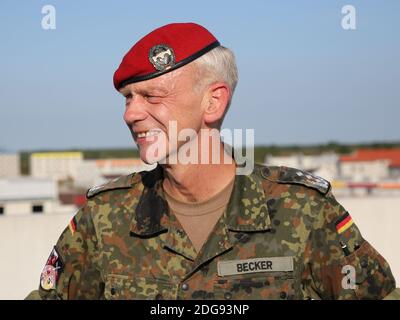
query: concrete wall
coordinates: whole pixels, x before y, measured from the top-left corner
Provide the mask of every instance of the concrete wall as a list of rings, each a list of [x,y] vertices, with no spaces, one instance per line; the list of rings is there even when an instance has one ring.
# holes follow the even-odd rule
[[[38,287],[40,274],[53,246],[61,233],[68,224],[74,213],[73,211],[67,214],[53,214],[18,216],[0,216],[0,299],[22,299],[32,290]],[[400,235],[399,231],[400,223],[400,197],[377,197],[366,198],[342,198],[338,199],[349,211],[365,237],[390,263],[397,282],[397,286],[400,286],[400,258],[399,253]]]
[[[54,246],[60,234],[68,224],[75,212],[65,214],[51,214],[16,216],[0,216],[0,299],[23,299],[29,292],[38,287],[41,272],[53,246]]]

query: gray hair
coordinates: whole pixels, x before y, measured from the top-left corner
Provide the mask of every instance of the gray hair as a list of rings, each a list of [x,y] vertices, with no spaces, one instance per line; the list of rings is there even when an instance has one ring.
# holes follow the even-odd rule
[[[202,87],[213,83],[219,81],[225,82],[228,86],[231,92],[231,95],[228,103],[228,107],[229,107],[233,94],[237,84],[238,78],[238,72],[234,54],[231,50],[227,48],[222,46],[218,46],[200,57],[193,62],[197,66],[198,78],[198,84]]]

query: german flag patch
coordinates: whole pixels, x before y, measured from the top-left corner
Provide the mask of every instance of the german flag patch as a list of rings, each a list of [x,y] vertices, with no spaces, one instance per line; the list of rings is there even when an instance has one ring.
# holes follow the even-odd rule
[[[340,234],[347,230],[353,223],[353,221],[351,217],[347,211],[335,224],[338,234]]]
[[[73,217],[70,222],[68,228],[69,226],[69,229],[72,235],[74,235],[76,231],[76,221],[75,217]]]

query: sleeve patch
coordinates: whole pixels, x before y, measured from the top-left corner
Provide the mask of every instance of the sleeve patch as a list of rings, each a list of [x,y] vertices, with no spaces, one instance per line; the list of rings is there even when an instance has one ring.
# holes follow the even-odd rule
[[[76,222],[75,215],[71,220],[68,226],[70,231],[72,235],[74,235],[76,231]]]
[[[346,212],[342,217],[338,219],[338,220],[335,224],[336,229],[339,234],[340,234],[347,230],[353,223],[352,217],[350,216],[348,212]]]
[[[62,271],[64,266],[61,258],[55,246],[51,253],[41,274],[40,281],[40,285],[42,289],[47,291],[51,290],[56,289],[57,282]]]

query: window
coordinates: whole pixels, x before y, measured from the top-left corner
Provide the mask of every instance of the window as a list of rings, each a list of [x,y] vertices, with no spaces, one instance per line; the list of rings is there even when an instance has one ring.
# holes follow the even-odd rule
[[[0,206],[0,215],[4,215],[4,211],[5,211],[3,206]]]
[[[32,212],[35,213],[43,213],[43,205],[33,205],[32,208]]]

